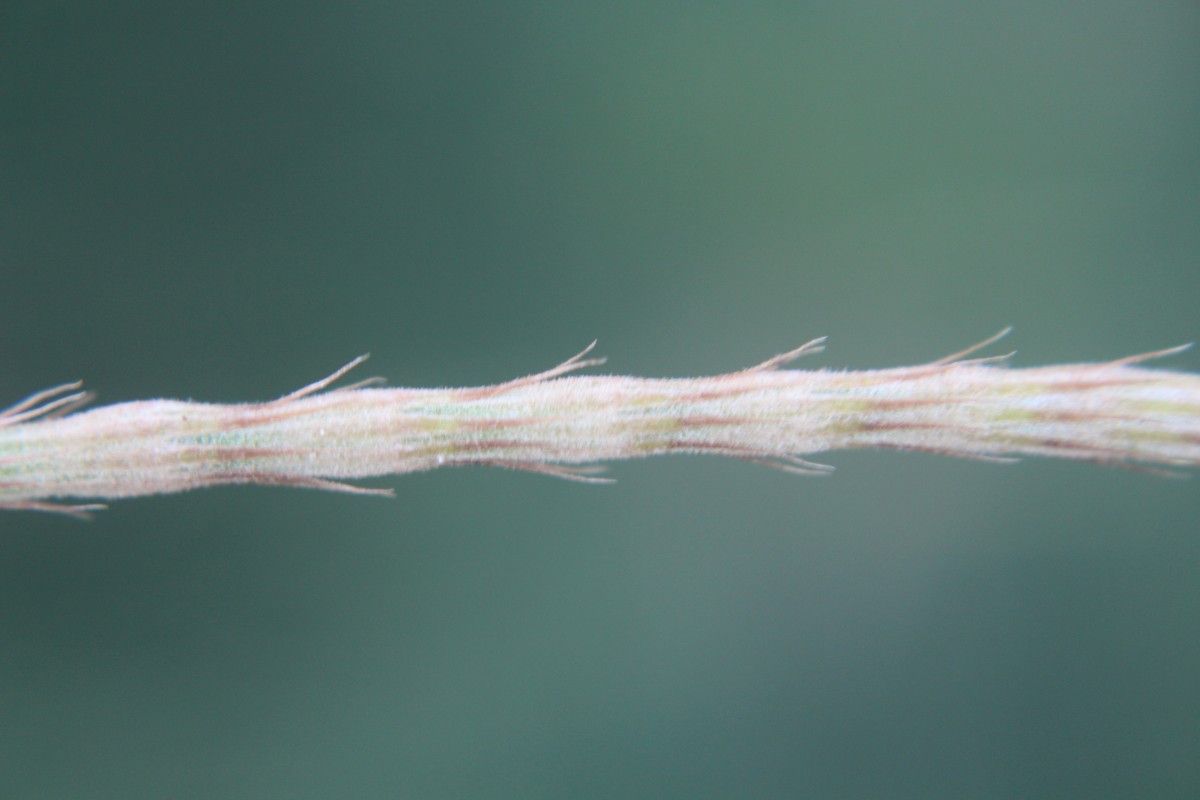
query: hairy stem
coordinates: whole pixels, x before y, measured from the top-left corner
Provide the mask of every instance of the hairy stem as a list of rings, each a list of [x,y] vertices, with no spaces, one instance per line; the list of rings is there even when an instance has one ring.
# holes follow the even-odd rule
[[[269,403],[225,405],[165,400],[127,402],[71,414],[89,397],[74,383],[41,392],[0,413],[0,508],[51,510],[83,515],[102,506],[54,504],[56,498],[106,499],[180,491],[223,484],[272,484],[386,495],[391,490],[360,488],[344,480],[457,465],[488,465],[539,472],[584,481],[598,481],[596,462],[669,453],[704,453],[729,456],[808,475],[831,470],[801,457],[831,450],[854,448],[900,449],[997,460],[1013,455],[1042,455],[1122,465],[1200,467],[1200,375],[1145,368],[1138,363],[1182,348],[1102,363],[1014,369],[996,365],[1002,358],[965,360],[976,348],[925,365],[872,371],[780,370],[796,357],[821,350],[821,339],[743,371],[696,379],[649,379],[620,376],[563,376],[603,360],[584,358],[589,350],[548,371],[498,385],[457,389],[374,388],[375,379],[330,391],[329,386],[363,359],[357,359],[331,376]]]

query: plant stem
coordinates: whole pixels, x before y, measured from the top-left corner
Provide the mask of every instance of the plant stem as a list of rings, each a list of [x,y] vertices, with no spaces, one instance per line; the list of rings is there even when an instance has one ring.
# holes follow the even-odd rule
[[[272,484],[386,495],[391,490],[363,488],[343,480],[461,465],[489,465],[532,471],[585,481],[597,481],[595,462],[679,452],[725,455],[805,474],[822,474],[832,469],[801,457],[836,449],[884,448],[999,460],[1011,455],[1043,455],[1121,465],[1200,467],[1200,375],[1139,367],[1143,360],[1177,352],[1180,348],[1103,363],[1014,369],[996,365],[997,359],[962,360],[977,347],[923,366],[868,371],[786,370],[778,368],[799,356],[821,350],[821,339],[749,369],[709,378],[649,379],[622,376],[564,377],[566,373],[603,362],[579,355],[545,372],[493,386],[458,389],[392,389],[370,387],[375,380],[327,390],[362,357],[325,379],[268,403],[227,405],[165,400],[126,402],[70,414],[89,397],[74,383],[39,393],[0,414],[0,508],[48,510],[84,515],[102,505],[55,505],[53,498],[106,499],[182,491],[221,484]]]

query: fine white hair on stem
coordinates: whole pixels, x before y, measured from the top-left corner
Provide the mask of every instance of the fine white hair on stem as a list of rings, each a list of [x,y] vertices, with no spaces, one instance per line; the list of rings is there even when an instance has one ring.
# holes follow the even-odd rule
[[[0,412],[0,509],[56,511],[82,517],[104,506],[93,502],[59,503],[62,499],[107,500],[230,484],[264,484],[378,495],[391,495],[391,489],[361,487],[347,480],[452,466],[496,466],[590,483],[606,483],[598,462],[673,453],[721,455],[804,475],[828,475],[832,467],[806,459],[815,453],[858,448],[905,450],[1008,463],[1018,456],[1047,456],[1155,470],[1200,467],[1200,375],[1145,367],[1144,362],[1180,353],[1187,345],[1108,361],[1019,369],[1006,366],[1010,356],[971,357],[1009,332],[1007,328],[983,342],[934,361],[910,367],[860,371],[783,369],[793,360],[823,351],[824,337],[740,371],[692,379],[652,379],[616,375],[580,376],[571,373],[605,363],[589,356],[596,343],[551,369],[490,386],[441,389],[381,388],[377,377],[338,387],[333,385],[368,357],[362,355],[326,377],[268,402],[228,405],[168,400],[135,401],[77,411],[92,396],[74,382],[38,392]]]

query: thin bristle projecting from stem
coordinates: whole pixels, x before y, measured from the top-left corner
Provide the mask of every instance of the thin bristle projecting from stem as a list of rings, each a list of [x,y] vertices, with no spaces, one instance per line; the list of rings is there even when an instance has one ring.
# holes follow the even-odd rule
[[[62,498],[111,499],[229,484],[277,485],[389,496],[392,490],[356,486],[347,480],[462,465],[498,466],[591,483],[606,483],[597,462],[670,453],[721,455],[804,475],[825,475],[833,468],[805,458],[831,450],[865,448],[904,450],[1002,462],[1026,455],[1050,456],[1157,471],[1200,467],[1200,375],[1143,367],[1144,362],[1180,353],[1187,345],[1099,363],[1016,369],[998,364],[1012,356],[970,357],[1010,332],[1008,328],[978,344],[927,364],[893,369],[852,371],[782,369],[792,361],[823,350],[824,337],[743,370],[706,378],[674,379],[571,375],[605,360],[587,357],[596,343],[553,368],[495,385],[458,389],[378,388],[378,377],[340,387],[333,385],[367,358],[363,355],[326,377],[266,403],[231,405],[162,400],[126,402],[71,414],[91,398],[76,382],[33,394],[0,413],[0,509],[56,511],[85,518],[102,504],[56,504]]]

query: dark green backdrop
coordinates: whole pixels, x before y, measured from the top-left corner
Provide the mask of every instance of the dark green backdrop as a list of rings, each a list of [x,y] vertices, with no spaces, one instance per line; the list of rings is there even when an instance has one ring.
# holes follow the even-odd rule
[[[1200,338],[1200,7],[1193,2],[917,3],[3,3],[0,20],[0,404],[80,376],[107,402],[163,395],[227,401],[277,397],[370,349],[371,370],[401,385],[481,384],[545,368],[598,337],[613,370],[649,376],[724,372],[828,333],[832,348],[812,364],[871,368],[934,359],[1014,323],[1018,365],[1119,356]],[[615,487],[591,487],[500,471],[462,470],[392,479],[393,502],[259,487],[121,502],[88,525],[49,515],[0,515],[0,795],[7,797],[598,797],[1197,797],[1200,792],[1200,492],[1197,483],[1051,461],[1007,467],[897,454],[832,454],[836,477],[810,481],[734,462],[680,458],[614,465]],[[1170,366],[1200,370],[1195,352]]]

